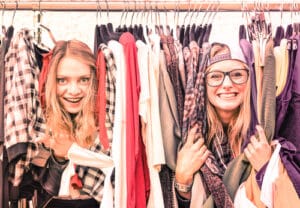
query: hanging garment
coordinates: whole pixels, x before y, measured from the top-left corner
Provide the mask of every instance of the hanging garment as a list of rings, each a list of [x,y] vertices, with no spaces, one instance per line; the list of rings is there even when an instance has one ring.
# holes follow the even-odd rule
[[[172,85],[174,89],[176,101],[177,103],[177,108],[179,120],[180,128],[182,125],[183,114],[184,96],[184,90],[183,88],[180,80],[178,59],[176,57],[176,52],[174,46],[174,41],[172,36],[166,36],[162,34],[161,34],[160,38],[162,46],[163,46],[163,50],[165,54],[166,61],[168,74],[169,74]]]
[[[256,128],[257,123],[258,125],[257,110],[257,96],[256,79],[254,65],[254,54],[252,45],[248,40],[244,39],[240,39],[239,44],[246,60],[249,71],[251,84],[251,97],[250,101],[251,111],[251,118],[249,130],[247,133],[247,138],[243,141],[242,148],[243,149],[246,147],[249,142],[249,139],[251,135],[255,134]]]
[[[160,70],[159,77],[159,100],[160,118],[162,129],[162,133],[165,155],[166,161],[166,165],[163,165],[161,170],[159,174],[161,183],[164,201],[164,206],[172,208],[175,207],[175,200],[173,191],[172,187],[174,178],[174,173],[176,165],[176,158],[178,145],[181,140],[181,132],[178,118],[177,103],[173,86],[168,73],[166,64],[165,53],[161,49],[159,59],[160,63],[159,70]]]
[[[11,32],[9,34],[8,31],[2,39],[1,37],[0,52],[0,97],[1,95],[0,102],[0,156],[0,178],[0,207],[7,208],[8,208],[8,179],[6,178],[8,170],[8,161],[7,154],[4,147],[4,125],[5,127],[4,120],[4,103],[5,81],[5,56],[9,48],[12,37],[13,37],[14,27],[10,26],[9,28]]]
[[[105,125],[108,139],[111,147],[111,145],[113,138],[113,128],[115,112],[115,105],[116,95],[115,97],[116,89],[116,68],[115,59],[111,49],[109,49],[107,45],[104,44],[100,44],[100,48],[103,53],[106,65],[105,87],[106,95]]]
[[[141,138],[139,117],[138,110],[138,104],[140,88],[139,67],[138,68],[136,46],[134,38],[129,32],[126,32],[121,35],[119,42],[123,45],[124,49],[126,68],[126,118],[127,122],[126,137],[126,156],[127,178],[127,207],[146,207],[146,202],[148,198],[149,194],[150,188],[149,170],[147,165],[145,152],[145,148]]]
[[[67,155],[69,160],[69,164],[68,165],[62,174],[62,176],[59,193],[57,194],[60,196],[70,196],[70,188],[69,190],[71,176],[75,174],[74,165],[79,166],[92,168],[96,168],[94,170],[101,169],[104,173],[107,168],[112,169],[113,165],[113,161],[111,157],[108,156],[100,151],[94,152],[81,147],[74,143],[70,148]],[[110,179],[104,182],[103,191],[101,187],[102,185],[104,174],[99,174],[95,176],[94,181],[90,171],[90,175],[83,178],[83,190],[90,189],[87,193],[94,193],[98,192],[99,194],[97,198],[98,201],[102,199],[101,192],[105,191],[106,186],[110,183]],[[101,186],[96,184],[99,178],[101,182]],[[99,140],[99,138],[95,139]],[[98,141],[96,141],[96,145],[97,143]],[[99,172],[101,171],[96,171]]]
[[[280,95],[283,90],[285,85],[287,81],[287,78],[289,66],[289,55],[287,45],[288,47],[288,40],[284,38],[284,39],[281,40],[280,45],[281,46],[274,47],[274,53],[276,62],[275,67],[276,65],[276,96]]]
[[[275,150],[274,150],[270,159],[267,165],[266,170],[264,176],[263,182],[261,186],[261,196],[260,198],[263,203],[268,207],[274,207],[274,203],[273,198],[274,195],[273,184],[277,177],[278,179],[279,171],[278,165],[280,161],[280,159],[279,152],[281,148],[281,146],[279,142],[276,146]]]
[[[258,115],[262,116],[257,118],[258,119],[265,132],[267,140],[270,142],[274,137],[275,127],[275,116],[276,94],[276,88],[275,65],[275,59],[273,51],[273,41],[269,40],[266,45],[265,52],[264,65],[262,77],[261,100],[261,106],[260,110],[258,107]]]
[[[278,167],[279,165],[279,176],[275,181],[273,185],[274,189],[274,196],[273,194],[274,202],[274,208],[279,208],[283,207],[296,208],[300,207],[300,202],[299,193],[296,192],[295,186],[292,182],[290,177],[289,176],[288,170],[284,169],[283,163],[279,162]],[[299,177],[299,172],[298,175]]]
[[[182,46],[178,39],[175,39],[174,37],[174,46],[176,51],[176,55],[177,55],[176,59],[178,59],[178,66],[180,78],[180,80],[182,84],[183,89],[185,90],[186,86],[186,79],[185,68],[184,63]]]
[[[136,43],[138,51],[138,59],[139,69],[141,81],[141,90],[139,102],[139,107],[142,125],[143,134],[142,138],[146,148],[147,160],[149,169],[150,179],[150,185],[151,183],[149,199],[147,203],[147,207],[152,208],[164,208],[164,203],[162,194],[162,190],[159,178],[159,172],[161,169],[161,165],[165,164],[165,159],[162,138],[160,119],[159,115],[158,98],[158,80],[159,74],[155,72],[159,71],[159,54],[155,54],[151,49],[151,46],[148,46],[139,39]]]
[[[36,153],[36,147],[34,144],[35,139],[43,137],[45,131],[44,120],[40,103],[38,96],[38,79],[40,71],[38,68],[34,53],[33,39],[29,30],[21,29],[14,37],[5,58],[5,75],[6,79],[5,88],[4,109],[5,113],[5,146],[7,150],[9,162],[14,161],[14,159],[19,158],[16,163],[10,165],[10,181],[16,186],[21,182],[23,173],[28,170],[30,161]]]
[[[116,68],[116,93],[115,97],[119,99],[115,99],[115,113],[113,127],[112,154],[113,159],[115,164],[115,170],[114,174],[115,182],[115,196],[114,202],[115,208],[122,208],[127,206],[127,201],[126,164],[126,160],[123,159],[126,158],[126,127],[127,123],[126,116],[126,68],[124,50],[122,45],[118,41],[112,40],[108,42],[108,47],[112,52],[115,60]]]
[[[39,78],[39,96],[41,104],[42,109],[44,110],[46,106],[45,93],[45,87],[47,76],[49,72],[49,66],[48,68],[52,55],[52,51],[51,51],[48,53],[43,55],[43,63],[41,71]]]
[[[109,151],[110,146],[107,134],[106,125],[105,127],[106,117],[106,69],[106,65],[103,53],[100,48],[99,50],[98,48],[97,62],[96,60],[97,71],[98,89],[97,93],[96,110],[98,114],[98,120],[99,132],[100,136],[99,137],[102,145],[105,151]]]
[[[298,196],[300,196],[300,181],[299,177],[300,171],[299,163],[300,159],[300,155],[299,151],[300,147],[299,143],[300,133],[298,128],[295,128],[300,125],[300,84],[299,78],[300,76],[300,65],[299,67],[300,50],[296,50],[292,48],[293,49],[290,54],[290,66],[286,86],[283,91],[281,95],[277,98],[276,103],[277,107],[276,132],[278,137],[285,138],[280,141],[282,148],[280,152],[281,159],[289,177],[290,177]],[[296,49],[300,47],[299,37],[294,38]]]

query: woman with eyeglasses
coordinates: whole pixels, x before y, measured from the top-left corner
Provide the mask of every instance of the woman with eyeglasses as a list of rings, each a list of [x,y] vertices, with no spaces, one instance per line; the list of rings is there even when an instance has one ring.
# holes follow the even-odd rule
[[[243,152],[244,152],[255,171],[259,171],[270,159],[272,152],[271,147],[266,138],[264,131],[261,126],[256,126],[257,134],[250,137],[250,141],[246,147],[242,150],[242,145],[246,138],[250,125],[251,116],[250,99],[251,92],[249,67],[248,67],[242,53],[238,51],[236,53],[236,48],[229,48],[228,45],[220,43],[213,43],[209,53],[208,64],[205,70],[206,102],[206,111],[208,128],[206,138],[195,139],[197,133],[192,129],[189,133],[186,142],[179,151],[177,157],[177,164],[175,172],[175,187],[177,199],[179,207],[194,207],[193,197],[197,207],[201,207],[201,200],[203,204],[210,193],[206,190],[204,182],[201,187],[197,187],[201,190],[197,192],[197,196],[193,195],[192,188],[195,189],[194,179],[195,173],[199,171],[204,164],[210,154],[214,155],[220,174],[224,175],[228,165],[231,161]]]

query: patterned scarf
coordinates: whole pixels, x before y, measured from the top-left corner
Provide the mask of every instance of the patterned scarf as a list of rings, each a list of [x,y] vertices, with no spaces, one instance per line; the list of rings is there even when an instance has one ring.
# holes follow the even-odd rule
[[[190,129],[196,126],[197,128],[197,133],[196,138],[205,138],[207,128],[205,106],[205,88],[204,71],[208,61],[208,56],[210,49],[210,43],[205,43],[202,48],[203,50],[201,55],[203,55],[201,60],[199,60],[199,69],[196,76],[196,79],[194,79],[194,73],[190,73],[188,76],[185,99],[184,110],[183,124],[182,133],[183,143],[185,143],[189,129]],[[215,154],[216,152],[217,160],[214,156],[214,154],[210,154],[204,165],[201,167],[200,171],[209,192],[213,197],[216,207],[221,208],[233,208],[234,206],[225,186],[222,181],[222,176],[226,168],[224,158],[227,157],[227,146],[224,150],[222,145],[223,143],[226,147],[225,138],[221,140],[214,139],[213,145]]]

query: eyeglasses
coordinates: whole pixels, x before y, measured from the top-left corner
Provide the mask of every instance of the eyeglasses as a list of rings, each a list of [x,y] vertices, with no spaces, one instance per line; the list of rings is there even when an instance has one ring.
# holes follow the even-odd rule
[[[249,71],[246,69],[235,69],[233,70],[228,72],[218,71],[212,71],[207,73],[205,77],[206,78],[206,82],[209,86],[214,87],[220,86],[223,82],[226,76],[228,75],[231,81],[235,84],[240,85],[246,83],[248,79],[249,75]]]

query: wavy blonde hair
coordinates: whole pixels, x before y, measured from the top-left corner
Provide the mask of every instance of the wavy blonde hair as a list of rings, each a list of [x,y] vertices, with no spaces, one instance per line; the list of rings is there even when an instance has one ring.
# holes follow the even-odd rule
[[[46,101],[45,112],[47,129],[48,135],[57,132],[71,135],[79,145],[86,147],[92,144],[95,137],[96,127],[95,112],[96,88],[97,84],[96,75],[96,60],[90,48],[83,42],[76,40],[71,40],[67,41],[59,41],[54,48],[51,60],[49,64],[49,70],[45,86],[45,95]],[[59,63],[66,57],[73,57],[90,67],[91,71],[91,80],[88,92],[83,102],[82,110],[72,118],[71,116],[60,103],[56,94],[57,70]]]
[[[250,102],[251,90],[250,73],[247,81],[243,100],[242,104],[238,108],[236,113],[228,125],[227,132],[224,132],[223,125],[217,113],[215,108],[208,99],[206,99],[208,128],[208,132],[207,145],[210,146],[212,142],[215,137],[222,138],[224,137],[224,134],[227,134],[229,143],[235,157],[241,153],[241,147],[243,142],[247,135],[248,130],[250,126],[251,115]],[[228,46],[224,44],[220,44],[212,47],[210,56],[214,56],[218,54],[223,54],[228,52]],[[210,71],[210,67],[207,67],[206,71]],[[245,63],[244,68],[249,68]]]

